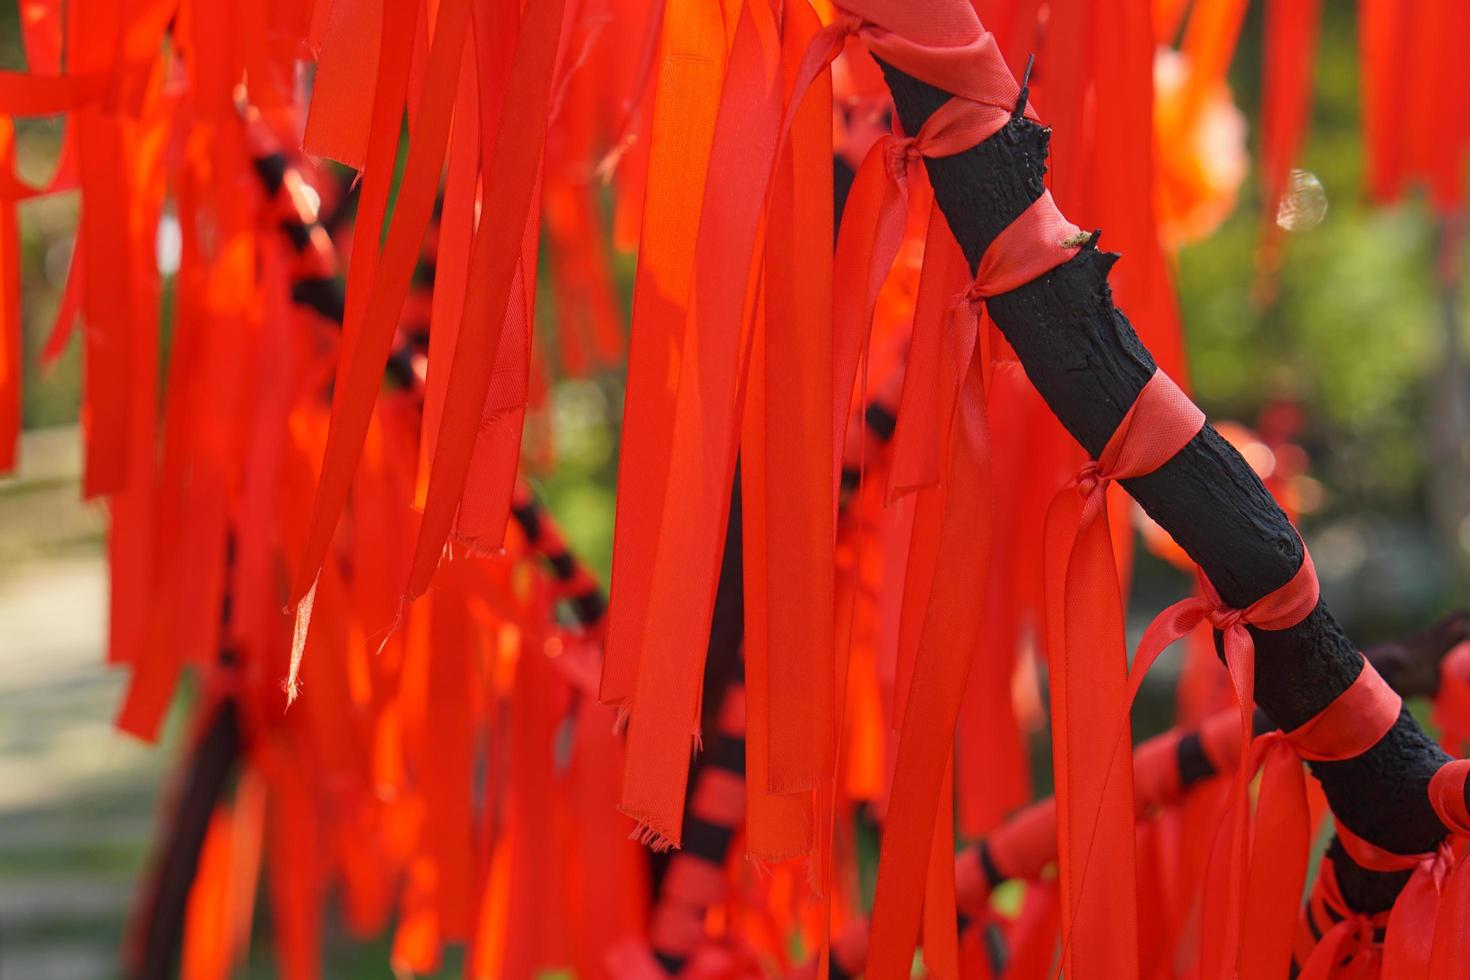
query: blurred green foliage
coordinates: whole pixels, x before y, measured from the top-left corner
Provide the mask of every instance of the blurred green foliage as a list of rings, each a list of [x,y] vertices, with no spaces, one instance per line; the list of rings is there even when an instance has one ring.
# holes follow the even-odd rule
[[[1210,414],[1251,422],[1266,399],[1289,396],[1305,403],[1314,471],[1330,491],[1323,519],[1363,509],[1413,515],[1423,509],[1429,383],[1441,349],[1441,316],[1434,278],[1435,224],[1417,193],[1391,209],[1373,206],[1365,198],[1355,5],[1326,4],[1317,58],[1315,102],[1309,136],[1299,165],[1319,178],[1330,202],[1327,217],[1315,230],[1284,236],[1284,255],[1274,302],[1253,299],[1261,205],[1253,172],[1230,219],[1208,240],[1183,250],[1178,263],[1179,296],[1196,390]],[[1230,77],[1236,100],[1251,120],[1252,157],[1258,149],[1263,5],[1252,5]]]

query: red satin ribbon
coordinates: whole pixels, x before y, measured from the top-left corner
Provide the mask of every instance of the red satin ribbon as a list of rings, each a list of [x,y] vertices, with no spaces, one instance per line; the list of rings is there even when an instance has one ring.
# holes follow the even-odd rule
[[[1251,838],[1237,967],[1242,978],[1283,976],[1289,968],[1292,945],[1291,922],[1306,876],[1311,837],[1311,819],[1307,801],[1305,775],[1299,760],[1336,761],[1358,757],[1372,747],[1391,729],[1399,716],[1402,701],[1366,659],[1353,683],[1320,712],[1291,732],[1275,732],[1256,738],[1245,772],[1249,782],[1258,771],[1263,773]]]
[[[1108,483],[1150,474],[1172,458],[1203,428],[1205,416],[1163,371],[1156,371],[1139,393],[1095,462],[1089,462],[1057,496],[1048,511],[1045,534],[1047,625],[1060,831],[1059,850],[1064,909],[1066,974],[1073,977],[1093,962],[1127,976],[1137,972],[1137,924],[1132,753],[1114,751],[1113,735],[1129,704],[1123,606],[1105,503]],[[1105,882],[1084,893],[1085,881]]]
[[[947,434],[956,402],[961,366],[978,331],[979,306],[987,299],[1016,289],[1073,258],[1081,231],[1061,215],[1047,190],[993,240],[982,255],[973,283],[947,304],[925,304],[923,283],[912,330],[906,375],[898,409],[889,492],[893,499],[913,490],[940,485],[945,481],[944,462],[948,457]],[[957,102],[953,99],[931,117],[931,121]],[[933,248],[926,248],[926,277]],[[930,236],[934,235],[938,214],[931,223]]]
[[[1461,642],[1440,663],[1438,691],[1435,696],[1432,718],[1440,733],[1441,743],[1450,754],[1458,756],[1470,742],[1470,642]]]
[[[1254,644],[1246,625],[1274,631],[1287,629],[1301,622],[1316,607],[1320,591],[1310,554],[1304,548],[1302,565],[1289,582],[1242,610],[1226,606],[1202,570],[1198,576],[1202,595],[1180,601],[1162,612],[1149,626],[1140,644],[1129,674],[1128,705],[1132,703],[1147,671],[1163,650],[1205,621],[1223,633],[1226,665],[1234,687],[1239,714],[1240,758],[1246,758],[1251,739],[1254,704]],[[1250,821],[1248,789],[1253,767],[1239,766],[1231,800],[1233,826],[1229,839],[1228,881],[1224,885],[1225,909],[1218,928],[1209,930],[1205,937],[1204,976],[1234,976],[1241,933],[1241,913],[1246,883]],[[1279,762],[1275,772],[1282,773]]]
[[[1383,950],[1383,976],[1411,980],[1459,980],[1470,974],[1470,863],[1458,859],[1449,838],[1442,842],[1434,851],[1407,855],[1388,851],[1361,838],[1339,823],[1336,832],[1352,860],[1363,867],[1377,872],[1413,872],[1389,914]],[[1427,794],[1436,813],[1453,836],[1470,837],[1470,818],[1465,799],[1465,782],[1470,770],[1470,760],[1457,760],[1441,766],[1432,779]]]
[[[1355,912],[1347,906],[1336,881],[1335,870],[1331,862],[1323,862],[1304,916],[1303,928],[1309,940],[1311,924],[1324,929],[1298,975],[1298,980],[1377,980],[1382,973],[1383,961],[1381,952],[1374,943],[1375,929],[1382,926],[1387,915],[1368,916]]]
[[[1300,726],[1281,735],[1302,759],[1313,761],[1334,761],[1356,757],[1377,743],[1396,723],[1402,706],[1402,698],[1364,657],[1362,669],[1351,685],[1335,698],[1327,707]]]

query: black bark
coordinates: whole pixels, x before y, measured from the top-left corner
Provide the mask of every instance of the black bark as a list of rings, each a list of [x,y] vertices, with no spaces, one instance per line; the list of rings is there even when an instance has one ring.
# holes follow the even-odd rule
[[[227,788],[241,750],[241,736],[235,701],[227,698],[219,703],[191,758],[179,802],[148,893],[142,917],[138,947],[132,951],[128,974],[134,980],[162,980],[173,973],[181,951],[188,897],[195,878],[209,822]]]
[[[1095,249],[1096,235],[1071,261],[1026,285],[988,301],[989,314],[1015,350],[1033,384],[1063,425],[1092,456],[1097,456],[1156,366],[1112,297],[1106,276],[1119,256]],[[1228,604],[1241,609],[1289,581],[1302,563],[1302,545],[1290,522],[1240,455],[1209,424],[1184,450],[1152,475],[1124,482],[1125,488],[1204,570]],[[1370,752],[1349,761],[1310,764],[1339,820],[1363,838],[1397,853],[1430,851],[1446,833],[1427,800],[1428,779],[1448,758],[1405,711],[1391,731]],[[1049,130],[1018,115],[1002,130],[968,151],[926,162],[936,199],[974,271],[991,240],[1043,192]],[[1256,644],[1256,700],[1277,727],[1290,730],[1316,714],[1352,683],[1361,668],[1361,656],[1321,601],[1305,621],[1286,631],[1251,630]],[[1407,876],[1365,872],[1335,847],[1334,856],[1345,899],[1356,909],[1370,913],[1389,908]],[[880,62],[906,133],[916,131],[950,95]]]

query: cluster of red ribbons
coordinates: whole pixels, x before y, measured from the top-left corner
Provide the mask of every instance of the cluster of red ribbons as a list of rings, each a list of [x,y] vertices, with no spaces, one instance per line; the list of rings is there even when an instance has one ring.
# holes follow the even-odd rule
[[[1470,835],[1470,813],[1466,806],[1465,788],[1470,761],[1458,760],[1446,764],[1434,774],[1428,789],[1430,803],[1451,836],[1431,852],[1405,855],[1391,852],[1362,839],[1338,821],[1337,836],[1352,859],[1361,867],[1380,872],[1413,872],[1388,916],[1382,946],[1383,976],[1442,979],[1463,976],[1470,956],[1470,873],[1457,855]]]
[[[318,0],[310,4],[22,0],[26,72],[0,72],[0,470],[11,467],[20,419],[20,221],[31,198],[78,190],[82,218],[45,359],[51,363],[81,323],[85,494],[107,500],[112,590],[109,659],[131,671],[120,726],[154,738],[187,670],[201,679],[199,727],[228,703],[242,719],[238,787],[211,808],[189,901],[184,956],[190,975],[220,975],[241,957],[264,864],[283,976],[318,974],[324,896],[338,892],[354,936],[392,928],[395,966],[425,973],[457,942],[478,974],[517,977],[571,963],[581,975],[646,975],[676,951],[687,976],[731,978],[785,969],[793,937],[875,977],[907,976],[916,939],[935,976],[984,975],[974,921],[994,922],[975,852],[953,862],[955,835],[986,836],[996,871],[1032,882],[1006,933],[1011,977],[1045,976],[1060,947],[1069,978],[1162,971],[1139,921],[1162,909],[1171,943],[1186,929],[1162,898],[1161,853],[1199,865],[1208,973],[1279,974],[1305,873],[1311,806],[1300,760],[1352,759],[1383,737],[1400,706],[1371,668],[1309,724],[1251,742],[1254,628],[1292,627],[1317,605],[1311,558],[1284,587],[1242,610],[1225,608],[1209,582],[1154,623],[1128,670],[1122,619],[1130,544],[1116,483],[1166,466],[1205,424],[1188,396],[1162,229],[1227,211],[1234,192],[1205,180],[1197,135],[1220,104],[1245,0],[986,1],[987,32],[964,0],[742,0],[721,5],[597,0]],[[1063,210],[1125,252],[1111,284],[1160,364],[1096,461],[1084,465],[984,313],[985,300],[1033,282],[1092,244]],[[1428,179],[1442,211],[1458,203],[1467,141],[1464,87],[1434,85],[1467,43],[1460,4],[1372,0],[1362,8],[1373,189],[1384,200],[1410,179]],[[546,426],[550,365],[578,379],[622,356],[614,254],[637,249],[606,652],[597,584],[517,477],[522,465],[557,462]],[[1203,751],[1232,786],[1194,822],[1136,821],[1178,795],[1177,738],[1122,752],[1128,708],[1149,665],[1171,641],[1205,625],[1221,631],[1237,712],[1207,725]],[[1036,112],[1033,93],[1055,128],[1050,186],[986,247],[973,274],[934,200],[924,162],[961,153]],[[1469,879],[1447,846],[1430,855],[1384,856],[1343,832],[1353,856],[1415,873],[1388,925],[1383,972],[1440,977],[1461,959]],[[1318,3],[1270,3],[1264,181],[1273,207],[1304,130]],[[705,724],[705,653],[738,478],[744,677]],[[1305,970],[1379,969],[1371,921],[1348,913],[1325,866],[1312,906],[1334,916]],[[1050,675],[1058,801],[996,829],[1030,794],[1026,737],[1041,724],[1037,653]],[[871,56],[951,95],[914,133],[870,131],[893,108]],[[883,825],[871,935],[858,909],[858,806]],[[62,116],[52,175],[22,179],[23,117]],[[1463,766],[1437,775],[1430,794],[1448,829],[1464,837]],[[353,222],[317,219],[343,195],[316,156],[359,170]],[[1155,97],[1155,58],[1181,34],[1187,76],[1175,96]],[[629,830],[652,843],[684,845],[656,893]],[[161,224],[179,229],[178,268],[160,272],[155,241]],[[857,162],[837,223],[833,158]],[[555,321],[549,345],[532,338],[538,315]],[[1038,71],[1023,89],[1014,72],[1034,53]]]
[[[1134,801],[1132,759],[1113,750],[1117,720],[1131,700],[1128,684],[1122,602],[1106,507],[1107,486],[1113,481],[1147,475],[1172,459],[1203,428],[1205,417],[1165,373],[1156,370],[1135,399],[1096,462],[1088,463],[1050,506],[1046,527],[1047,632],[1058,804],[1062,812],[1060,829],[1062,886],[1068,922],[1068,963],[1077,959],[1074,951],[1107,950],[1107,961],[1135,971],[1138,945],[1136,908],[1110,892],[1116,883],[1136,881],[1133,850]],[[1094,883],[1090,895],[1082,889],[1088,877]],[[1147,670],[1147,662],[1141,659],[1135,670]]]

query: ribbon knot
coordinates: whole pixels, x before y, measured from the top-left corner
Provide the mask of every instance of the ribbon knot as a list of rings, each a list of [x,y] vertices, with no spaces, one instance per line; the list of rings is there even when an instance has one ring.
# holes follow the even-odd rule
[[[838,7],[834,20],[823,30],[830,31],[840,42],[850,36],[855,36],[865,25],[863,17]]]
[[[1378,872],[1414,871],[1389,913],[1384,945],[1384,977],[1439,980],[1460,976],[1470,952],[1470,933],[1465,926],[1470,914],[1470,863],[1457,860],[1450,838],[1440,841],[1433,850],[1416,854],[1390,852],[1357,836],[1338,822],[1337,836],[1353,861],[1364,868]],[[1465,780],[1470,761],[1458,760],[1441,767],[1431,780],[1428,793],[1430,804],[1452,835],[1466,836],[1470,829],[1470,817],[1464,800]]]
[[[921,157],[921,153],[917,138],[893,135],[885,138],[884,163],[885,174],[893,181],[898,184],[906,195],[907,189],[909,166]]]
[[[1336,877],[1335,864],[1324,860],[1306,911],[1307,920],[1319,931],[1321,938],[1312,948],[1301,967],[1298,980],[1327,980],[1331,978],[1358,980],[1401,975],[1388,972],[1388,965],[1375,940],[1376,930],[1383,926],[1387,916],[1383,913],[1371,916],[1352,909],[1343,898]]]
[[[1214,628],[1222,632],[1230,632],[1238,627],[1243,628],[1245,610],[1221,605],[1208,607],[1205,616]]]
[[[1101,490],[1105,488],[1108,478],[1103,475],[1097,461],[1089,460],[1080,469],[1074,481],[1080,495],[1086,500],[1091,498]]]

